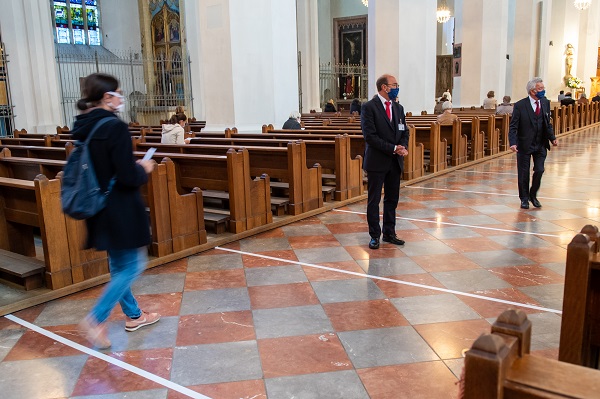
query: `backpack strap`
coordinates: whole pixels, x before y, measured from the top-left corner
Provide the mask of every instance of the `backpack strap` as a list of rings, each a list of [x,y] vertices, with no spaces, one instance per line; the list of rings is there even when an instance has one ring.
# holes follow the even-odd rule
[[[89,143],[94,134],[98,129],[100,127],[110,120],[114,119],[112,118],[114,117],[106,117],[98,121],[92,129],[83,143],[86,147]],[[109,194],[112,190],[113,187],[116,182],[116,176],[113,176],[109,182],[107,189],[104,194]]]

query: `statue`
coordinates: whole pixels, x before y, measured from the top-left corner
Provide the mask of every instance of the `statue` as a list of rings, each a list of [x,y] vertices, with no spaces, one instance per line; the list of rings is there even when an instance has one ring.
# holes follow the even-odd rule
[[[574,55],[574,48],[572,44],[569,43],[566,45],[565,56],[566,71],[565,80],[566,80],[570,77],[572,77],[572,70]]]

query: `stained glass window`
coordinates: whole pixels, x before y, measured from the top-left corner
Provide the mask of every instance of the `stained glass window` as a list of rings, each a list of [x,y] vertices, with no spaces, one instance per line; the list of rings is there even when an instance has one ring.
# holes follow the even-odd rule
[[[98,0],[54,0],[53,5],[56,34],[56,39],[57,43],[99,45],[101,44],[101,37],[100,33]]]

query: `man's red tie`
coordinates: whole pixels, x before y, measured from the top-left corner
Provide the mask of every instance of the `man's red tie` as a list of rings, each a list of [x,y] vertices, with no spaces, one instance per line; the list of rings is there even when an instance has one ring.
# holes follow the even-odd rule
[[[540,112],[539,101],[536,101],[536,105],[535,114],[539,116]]]
[[[386,107],[386,112],[388,119],[392,120],[391,119],[391,109],[390,107],[391,103],[390,101],[386,101],[385,103]]]

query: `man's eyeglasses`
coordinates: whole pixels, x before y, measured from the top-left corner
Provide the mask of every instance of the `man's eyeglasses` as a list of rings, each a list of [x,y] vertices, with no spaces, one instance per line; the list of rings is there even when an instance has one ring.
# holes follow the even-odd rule
[[[390,84],[386,83],[386,87],[387,86],[391,88],[399,88],[399,87],[398,83]]]

